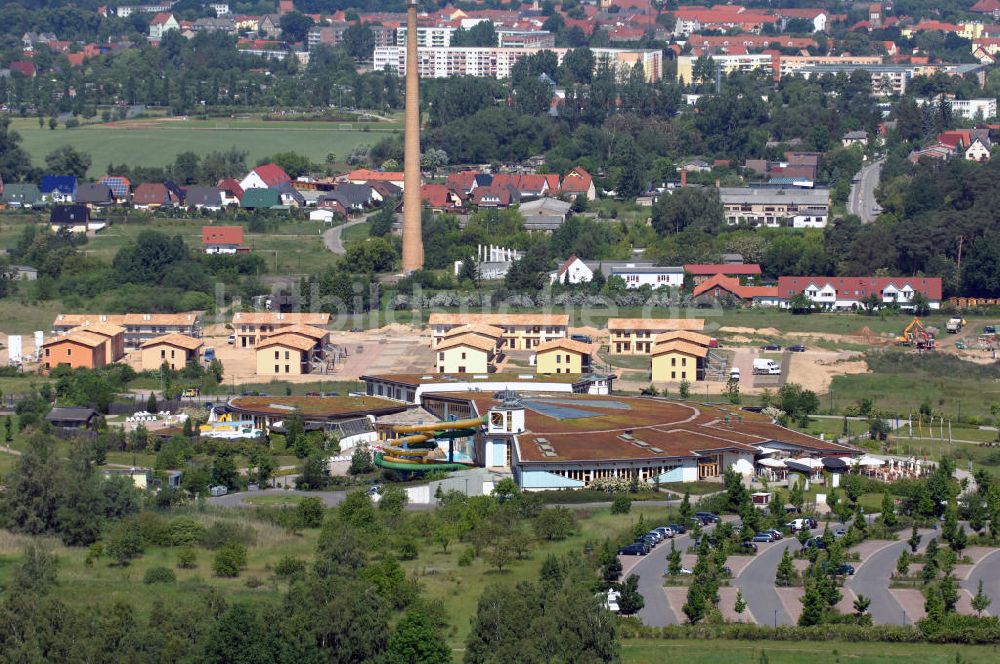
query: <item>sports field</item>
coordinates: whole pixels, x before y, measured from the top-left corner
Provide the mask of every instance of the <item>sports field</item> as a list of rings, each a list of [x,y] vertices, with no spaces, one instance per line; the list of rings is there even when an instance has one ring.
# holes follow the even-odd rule
[[[44,156],[66,144],[92,156],[90,175],[95,177],[103,173],[109,163],[152,167],[170,164],[178,154],[189,151],[200,155],[236,147],[248,152],[248,165],[277,152],[292,151],[303,155],[318,163],[323,163],[327,154],[333,153],[341,163],[353,147],[360,144],[373,144],[400,126],[397,122],[353,123],[311,121],[295,122],[274,122],[255,119],[222,119],[153,118],[84,126],[68,130],[61,126],[55,130],[40,129],[36,119],[15,119],[12,126],[22,137],[22,145],[29,153],[35,166],[44,165]]]

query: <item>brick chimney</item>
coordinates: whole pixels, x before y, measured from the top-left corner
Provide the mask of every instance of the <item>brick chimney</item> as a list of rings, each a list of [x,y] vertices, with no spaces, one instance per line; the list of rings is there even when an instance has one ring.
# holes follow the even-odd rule
[[[681,188],[683,188],[687,186],[687,171],[682,169],[680,173],[680,184]]]

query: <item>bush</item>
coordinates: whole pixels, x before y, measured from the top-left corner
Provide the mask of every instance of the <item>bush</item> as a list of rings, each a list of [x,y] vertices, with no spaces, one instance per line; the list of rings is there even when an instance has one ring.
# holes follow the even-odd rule
[[[204,536],[206,531],[205,527],[193,518],[188,516],[180,516],[170,520],[167,526],[167,535],[171,546],[190,546],[200,541]]]
[[[630,512],[632,500],[628,495],[623,494],[619,494],[614,497],[611,509],[611,514],[626,514]]]
[[[216,553],[213,562],[213,570],[216,576],[233,578],[238,577],[241,571],[246,567],[247,561],[247,550],[245,546],[236,542],[230,542],[223,545]]]
[[[294,577],[300,576],[305,573],[306,567],[305,562],[297,558],[285,555],[274,567],[274,572],[277,577],[283,579],[290,579]]]
[[[214,550],[232,542],[248,546],[256,542],[256,530],[248,525],[243,525],[227,521],[217,521],[206,529],[200,541],[205,548]]]
[[[177,562],[177,567],[184,569],[192,569],[196,567],[196,553],[192,546],[182,548],[178,553]]]
[[[296,508],[296,513],[299,521],[303,527],[312,528],[318,527],[322,525],[324,514],[324,503],[320,498],[312,497],[308,497],[301,500]]]
[[[400,560],[406,561],[415,560],[418,556],[418,548],[415,540],[408,538],[400,543],[398,547],[398,556]]]
[[[144,576],[143,582],[146,584],[163,583],[169,583],[171,584],[176,582],[176,575],[173,570],[165,567],[152,567],[147,570]]]
[[[473,547],[467,547],[460,556],[458,560],[458,566],[463,567],[470,566],[473,562],[476,556],[475,551]]]

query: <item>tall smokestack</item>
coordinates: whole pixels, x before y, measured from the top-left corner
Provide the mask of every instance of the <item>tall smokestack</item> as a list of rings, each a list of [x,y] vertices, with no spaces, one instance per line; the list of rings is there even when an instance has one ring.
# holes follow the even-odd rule
[[[403,244],[402,266],[404,274],[423,269],[424,255],[422,241],[421,214],[420,130],[420,120],[417,33],[417,0],[408,0],[407,15],[407,40],[405,94],[404,163],[403,218],[402,236]]]

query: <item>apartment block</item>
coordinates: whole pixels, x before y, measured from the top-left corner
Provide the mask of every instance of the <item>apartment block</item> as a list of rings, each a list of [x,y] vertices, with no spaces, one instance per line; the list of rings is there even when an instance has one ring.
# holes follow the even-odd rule
[[[428,322],[431,328],[434,349],[441,344],[451,329],[463,326],[488,325],[500,328],[503,332],[501,347],[510,350],[531,350],[551,340],[568,337],[569,316],[564,314],[493,314],[471,313],[432,313]]]
[[[646,355],[650,353],[657,336],[666,332],[683,331],[700,331],[704,329],[704,319],[610,318],[607,324],[609,335],[609,353],[616,355]]]
[[[719,190],[720,198],[725,210],[726,222],[730,225],[806,228],[822,228],[826,226],[829,214],[830,202],[829,189],[780,188],[757,187],[724,187]]]

